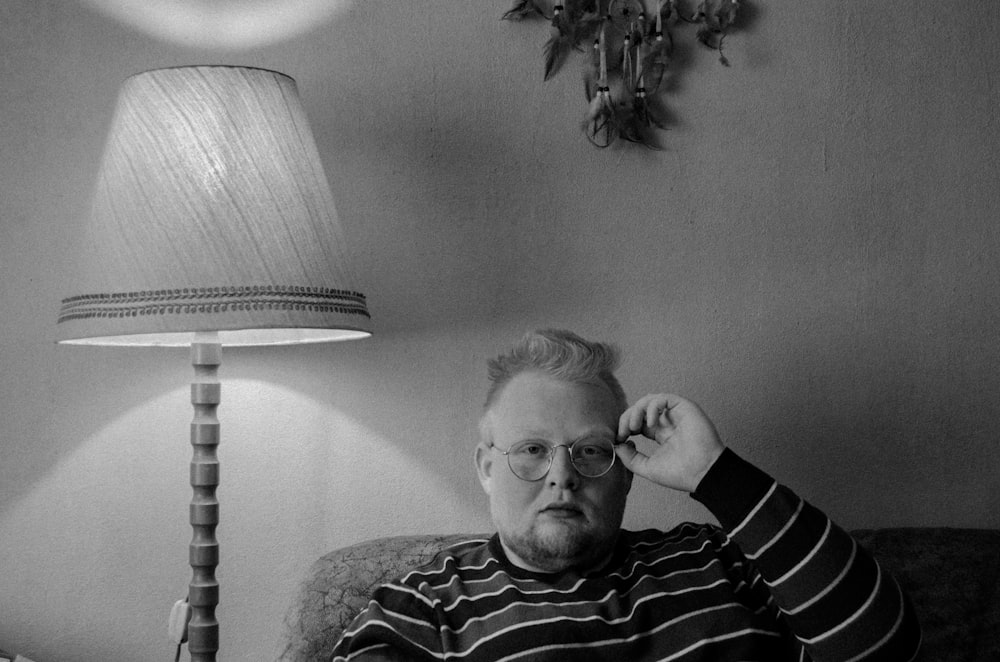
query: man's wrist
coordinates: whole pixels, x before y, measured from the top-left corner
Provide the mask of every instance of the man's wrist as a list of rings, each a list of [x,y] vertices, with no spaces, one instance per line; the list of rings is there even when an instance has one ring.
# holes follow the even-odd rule
[[[719,455],[699,482],[691,496],[708,508],[724,528],[729,530],[738,525],[761,499],[771,487],[774,481],[769,475],[742,458],[727,447]]]
[[[714,449],[711,456],[700,473],[694,476],[692,482],[693,486],[690,492],[696,492],[701,483],[722,454],[726,447],[721,445],[716,449]]]

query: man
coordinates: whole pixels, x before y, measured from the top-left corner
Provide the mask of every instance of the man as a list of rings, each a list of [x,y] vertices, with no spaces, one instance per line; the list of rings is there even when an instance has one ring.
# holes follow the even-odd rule
[[[567,331],[538,331],[527,336],[489,365],[491,382],[474,459],[498,533],[487,541],[471,541],[442,552],[430,563],[379,589],[368,607],[345,632],[335,652],[334,660],[713,660],[881,660],[900,662],[915,658],[920,628],[900,588],[850,537],[822,514],[724,446],[712,424],[696,404],[673,394],[648,395],[629,406],[614,373],[618,359],[612,346],[587,341]],[[633,475],[691,494],[716,516],[723,527],[685,523],[669,531],[623,531],[620,527]],[[647,456],[628,439],[637,434],[648,439],[652,448]]]

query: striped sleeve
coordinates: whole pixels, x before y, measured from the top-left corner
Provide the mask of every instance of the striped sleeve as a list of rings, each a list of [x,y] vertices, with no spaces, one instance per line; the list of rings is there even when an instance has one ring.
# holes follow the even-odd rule
[[[895,580],[883,571],[876,561],[845,532],[817,509],[727,448],[692,495],[709,509],[759,572],[793,633],[812,659],[836,661],[912,661],[919,647],[920,630],[912,607]]]
[[[363,661],[368,662],[395,660],[424,660],[441,659],[440,639],[433,623],[437,620],[433,601],[412,587],[400,582],[392,582],[378,587],[367,606],[343,633],[332,658],[333,662]]]

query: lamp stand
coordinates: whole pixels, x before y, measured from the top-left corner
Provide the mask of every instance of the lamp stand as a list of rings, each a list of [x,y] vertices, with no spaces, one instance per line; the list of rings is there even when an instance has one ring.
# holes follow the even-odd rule
[[[214,573],[219,561],[219,547],[215,532],[219,519],[219,504],[215,494],[219,481],[219,463],[216,450],[220,439],[220,427],[216,412],[220,402],[221,386],[218,380],[218,368],[221,363],[221,344],[216,332],[198,332],[191,346],[191,359],[194,370],[194,379],[191,385],[191,400],[194,412],[190,435],[193,453],[190,469],[190,482],[193,493],[190,509],[190,522],[193,532],[189,553],[192,574],[188,597],[192,615],[188,624],[188,646],[191,662],[215,662],[219,644],[219,625],[215,615],[215,610],[219,600],[219,585]]]
[[[193,534],[188,552],[192,572],[186,609],[171,611],[171,639],[184,640],[178,626],[187,617],[187,639],[191,662],[215,662],[219,649],[219,584],[215,577],[220,558],[216,529],[219,522],[219,422],[221,345],[260,346],[325,342],[370,336],[370,320],[365,295],[357,290],[330,187],[293,78],[274,71],[252,67],[214,65],[155,69],[132,75],[122,84],[94,188],[89,217],[81,233],[81,265],[59,310],[57,342],[88,345],[190,347],[193,368],[190,483],[192,489],[189,516]]]

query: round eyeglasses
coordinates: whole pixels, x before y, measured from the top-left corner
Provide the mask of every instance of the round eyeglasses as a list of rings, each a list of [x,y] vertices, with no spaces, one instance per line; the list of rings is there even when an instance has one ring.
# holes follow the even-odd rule
[[[571,463],[578,473],[585,477],[596,478],[604,475],[610,471],[615,462],[616,454],[614,449],[615,444],[609,440],[599,439],[580,439],[569,445],[563,444],[553,445],[540,441],[523,441],[515,443],[506,451],[495,446],[491,446],[507,457],[508,465],[516,477],[526,481],[538,481],[546,476],[551,466],[556,449],[560,447],[567,448]]]

